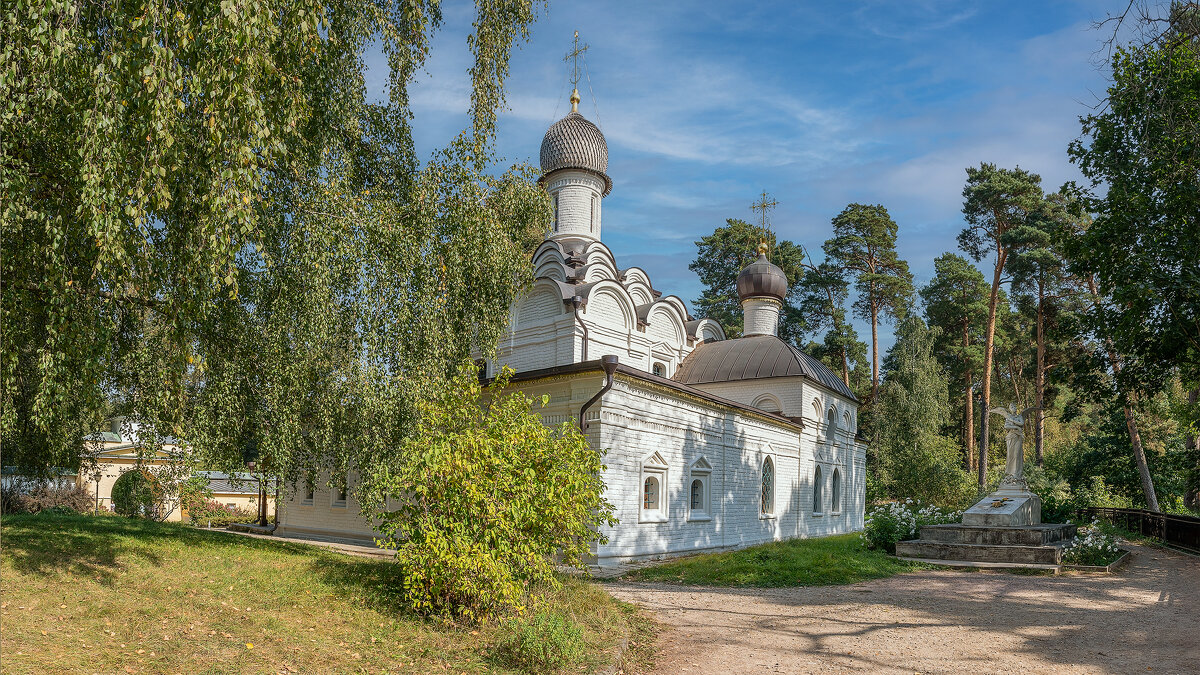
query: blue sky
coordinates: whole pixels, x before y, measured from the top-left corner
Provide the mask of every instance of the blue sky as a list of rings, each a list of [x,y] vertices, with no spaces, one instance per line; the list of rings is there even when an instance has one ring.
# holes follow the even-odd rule
[[[909,262],[919,288],[930,280],[934,257],[957,247],[965,168],[985,161],[1037,171],[1050,190],[1080,175],[1067,159],[1066,145],[1079,134],[1078,118],[1094,106],[1106,87],[1099,33],[1090,23],[1122,8],[1124,0],[1081,2],[963,2],[907,0],[900,2],[552,2],[533,27],[531,39],[514,52],[506,88],[508,107],[499,121],[497,148],[506,161],[535,163],[545,129],[569,110],[569,65],[562,61],[575,29],[589,46],[581,112],[600,126],[608,142],[614,190],[604,203],[603,238],[624,266],[643,266],[658,289],[692,301],[702,289],[687,266],[696,253],[694,242],[731,217],[753,219],[749,206],[764,189],[780,202],[771,219],[778,236],[804,244],[818,257],[833,217],[849,202],[882,203],[899,225],[898,252]],[[413,90],[417,150],[424,156],[447,143],[467,124],[470,55],[466,45],[474,10],[470,3],[448,3],[432,57]],[[381,70],[375,65],[368,85],[378,91]],[[881,351],[892,343],[890,326],[884,328]],[[859,334],[869,341],[869,328],[859,321]]]

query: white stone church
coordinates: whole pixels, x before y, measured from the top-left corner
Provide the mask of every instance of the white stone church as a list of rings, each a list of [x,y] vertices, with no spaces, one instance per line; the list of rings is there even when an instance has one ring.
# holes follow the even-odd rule
[[[553,199],[555,216],[547,238],[532,256],[536,281],[511,311],[509,333],[486,368],[489,377],[505,364],[517,370],[511,385],[535,398],[548,393],[551,403],[541,411],[548,425],[582,417],[592,447],[606,451],[604,480],[619,523],[603,531],[609,541],[594,548],[598,563],[731,548],[764,542],[847,532],[862,529],[865,497],[865,442],[856,435],[858,401],[848,387],[825,365],[775,336],[787,284],[783,273],[763,253],[738,276],[737,285],[744,312],[744,337],[728,340],[716,321],[692,318],[683,300],[655,289],[644,269],[619,266],[615,255],[602,241],[602,200],[611,191],[606,140],[599,129],[577,112],[578,92],[572,94],[572,112],[548,128],[540,149],[541,181]],[[282,504],[279,534],[369,540],[374,534],[349,494],[318,490],[293,494]],[[591,402],[607,383],[604,360],[612,374],[611,387]]]

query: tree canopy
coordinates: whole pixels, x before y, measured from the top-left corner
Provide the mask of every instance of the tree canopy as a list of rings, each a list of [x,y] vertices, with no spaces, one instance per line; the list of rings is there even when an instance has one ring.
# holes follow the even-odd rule
[[[500,334],[509,304],[529,275],[525,252],[549,218],[549,202],[524,169],[497,178],[485,174],[511,46],[527,34],[536,6],[522,1],[480,2],[472,37],[470,128],[451,146],[423,163],[413,153],[407,87],[427,57],[442,14],[437,1],[284,3],[254,0],[247,4],[95,5],[61,2],[20,4],[3,20],[6,55],[0,82],[2,224],[4,344],[0,353],[5,461],[33,472],[77,464],[84,437],[115,407],[144,421],[155,434],[183,437],[214,468],[237,468],[247,455],[257,455],[262,469],[287,475],[322,455],[342,467],[375,465],[415,420],[414,399],[446,382],[473,346],[488,349]],[[382,49],[390,65],[385,102],[366,98],[364,52],[370,43]]]
[[[872,330],[872,400],[876,395],[880,380],[880,364],[878,327],[881,320],[905,318],[913,302],[914,289],[912,277],[906,262],[898,257],[896,250],[897,225],[883,205],[868,205],[853,203],[832,219],[834,236],[825,242],[824,249],[828,261],[854,278],[857,296],[853,304],[855,315],[870,322]]]

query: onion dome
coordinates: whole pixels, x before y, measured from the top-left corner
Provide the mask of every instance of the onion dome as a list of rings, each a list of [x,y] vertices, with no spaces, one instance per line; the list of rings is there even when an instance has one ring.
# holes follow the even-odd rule
[[[737,289],[740,301],[758,297],[772,298],[782,302],[787,294],[788,284],[786,276],[781,268],[768,261],[766,255],[767,248],[765,242],[759,245],[759,255],[757,260],[743,269],[737,277]]]
[[[575,110],[550,127],[546,133],[542,142],[540,152],[540,163],[544,178],[553,172],[566,169],[584,170],[597,174],[605,181],[605,196],[612,190],[612,182],[606,173],[608,161],[608,152],[605,138],[598,128]]]

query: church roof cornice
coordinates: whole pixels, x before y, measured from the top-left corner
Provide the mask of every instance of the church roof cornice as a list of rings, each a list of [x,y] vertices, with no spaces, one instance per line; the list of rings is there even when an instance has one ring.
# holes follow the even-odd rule
[[[802,432],[806,427],[802,419],[788,418],[778,414],[767,412],[749,405],[728,399],[664,377],[660,377],[633,367],[618,363],[615,373],[640,382],[713,405],[738,411],[738,412],[788,429],[795,432]],[[513,374],[509,381],[513,383],[552,379],[567,379],[573,376],[593,372],[603,372],[600,360],[589,361],[528,371]],[[490,378],[484,381],[489,384],[494,378]]]

